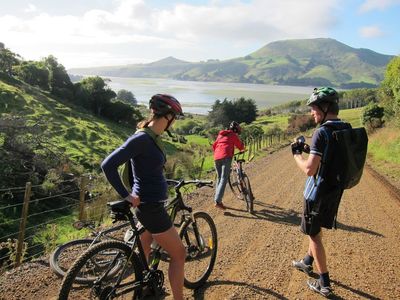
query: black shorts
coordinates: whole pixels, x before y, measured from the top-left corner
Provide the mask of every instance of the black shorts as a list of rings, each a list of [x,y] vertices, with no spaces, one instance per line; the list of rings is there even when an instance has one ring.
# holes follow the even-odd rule
[[[153,234],[161,233],[166,231],[172,227],[172,223],[171,219],[166,210],[163,202],[156,202],[152,203],[143,203],[138,206],[135,210],[136,215],[141,224],[143,225],[146,230]]]
[[[303,204],[303,212],[301,224],[301,231],[305,234],[312,236],[317,235],[320,231],[322,227],[328,229],[332,229],[334,224],[343,190],[335,188],[330,190],[328,195],[324,196],[324,198],[318,210],[319,212],[317,215],[313,214],[315,202],[309,202],[304,199]]]
[[[311,214],[312,210],[312,202],[307,202],[309,201],[304,200],[303,207],[303,214],[302,214],[300,230],[305,234],[310,236],[314,236],[318,234],[321,230],[321,225],[320,218]]]

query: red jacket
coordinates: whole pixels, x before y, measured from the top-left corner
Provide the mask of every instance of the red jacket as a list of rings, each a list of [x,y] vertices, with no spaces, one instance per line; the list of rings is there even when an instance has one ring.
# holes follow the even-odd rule
[[[218,135],[217,138],[213,144],[214,156],[214,160],[222,159],[225,158],[229,157],[233,157],[234,152],[234,148],[237,147],[240,151],[244,150],[244,145],[241,141],[236,133],[231,130],[221,130]]]

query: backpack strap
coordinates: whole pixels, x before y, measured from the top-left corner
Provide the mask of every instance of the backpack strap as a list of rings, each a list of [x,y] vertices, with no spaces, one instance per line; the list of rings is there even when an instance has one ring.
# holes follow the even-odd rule
[[[151,137],[151,138],[155,144],[161,152],[162,153],[165,160],[166,162],[166,156],[163,143],[161,137],[156,135],[150,128],[146,127],[139,129],[134,133],[144,132]]]

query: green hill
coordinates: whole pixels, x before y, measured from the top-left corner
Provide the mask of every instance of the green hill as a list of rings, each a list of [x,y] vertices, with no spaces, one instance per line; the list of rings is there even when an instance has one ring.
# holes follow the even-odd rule
[[[116,148],[124,140],[131,134],[134,129],[123,127],[111,122],[96,117],[80,108],[65,104],[59,101],[54,100],[51,96],[38,89],[24,83],[18,81],[12,82],[0,81],[0,116],[5,113],[12,114],[16,114],[25,117],[28,124],[33,124],[37,123],[46,124],[47,130],[50,134],[50,143],[56,146],[63,151],[66,157],[88,168],[99,165],[106,155]]]
[[[169,57],[159,61],[148,64],[141,64],[121,66],[74,69],[69,70],[70,74],[85,75],[89,74],[104,76],[129,77],[171,78],[181,80],[237,82],[310,86],[327,85],[344,88],[369,87],[378,86],[382,80],[386,65],[394,56],[380,54],[368,49],[356,49],[329,38],[288,40],[273,42],[244,57],[222,61],[218,60],[209,60],[205,62],[198,62],[192,63]]]

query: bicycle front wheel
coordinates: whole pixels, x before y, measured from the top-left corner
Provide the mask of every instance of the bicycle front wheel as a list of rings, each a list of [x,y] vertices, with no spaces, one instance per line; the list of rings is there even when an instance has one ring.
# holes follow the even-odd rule
[[[79,240],[74,240],[61,245],[56,248],[51,254],[49,258],[49,262],[50,266],[54,273],[60,277],[64,277],[69,268],[71,267],[76,258],[80,255],[86,250],[93,244],[93,239],[77,239]],[[76,281],[80,283],[87,283],[87,279],[78,277]]]
[[[142,280],[143,273],[141,264],[137,255],[127,244],[119,241],[104,241],[96,244],[85,251],[74,263],[65,276],[60,289],[58,300],[74,299],[125,299],[118,297],[123,294],[129,299],[136,299],[141,292],[141,285],[137,285],[136,289],[133,288],[135,283]],[[88,285],[80,285],[76,284],[76,277],[82,277],[90,279],[91,283]],[[127,290],[131,287],[130,291]]]
[[[243,174],[243,185],[244,185],[243,189],[244,189],[243,193],[245,197],[246,203],[246,207],[248,212],[252,214],[254,210],[253,209],[253,202],[254,198],[251,187],[249,178],[248,177],[246,174]]]
[[[203,285],[210,275],[213,269],[215,263],[217,252],[217,234],[216,227],[211,217],[206,212],[194,212],[194,220],[184,223],[181,228],[179,234],[186,249],[187,255],[185,265],[185,275],[184,284],[186,288],[195,289]]]

